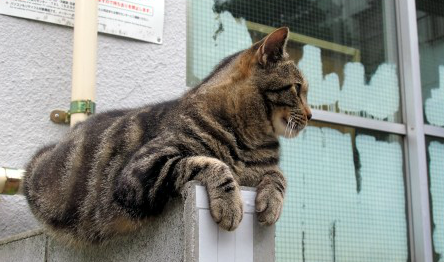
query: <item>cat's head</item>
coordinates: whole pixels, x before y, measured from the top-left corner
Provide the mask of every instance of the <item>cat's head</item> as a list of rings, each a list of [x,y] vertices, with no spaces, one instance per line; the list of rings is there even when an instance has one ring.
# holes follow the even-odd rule
[[[223,92],[232,98],[234,107],[237,115],[243,115],[251,121],[247,124],[252,126],[267,117],[270,128],[275,135],[284,136],[289,138],[297,135],[307,124],[311,117],[311,111],[307,102],[308,83],[301,72],[290,58],[286,51],[286,45],[289,35],[289,28],[283,27],[274,31],[258,42],[254,44],[249,48],[224,59],[215,70],[198,88],[204,93]]]
[[[254,44],[247,52],[247,57],[250,56],[252,65],[250,65],[251,75],[251,79],[258,90],[259,89],[263,97],[264,102],[271,112],[271,121],[276,134],[287,137],[294,137],[305,127],[312,116],[311,111],[307,102],[308,83],[302,73],[290,58],[286,51],[286,45],[289,35],[289,29],[285,27],[276,30],[260,41]]]

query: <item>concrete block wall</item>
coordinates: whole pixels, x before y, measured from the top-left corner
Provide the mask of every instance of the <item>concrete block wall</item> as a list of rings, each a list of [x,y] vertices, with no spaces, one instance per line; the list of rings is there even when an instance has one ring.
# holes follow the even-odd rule
[[[70,262],[93,261],[97,262],[128,261],[163,261],[173,262],[177,261],[194,262],[232,262],[236,261],[249,262],[269,262],[274,261],[274,227],[263,227],[258,224],[254,211],[254,202],[255,194],[254,189],[244,188],[242,192],[244,203],[244,218],[238,229],[233,232],[228,232],[221,229],[214,223],[208,213],[208,200],[205,189],[195,182],[190,182],[184,191],[183,198],[177,198],[170,201],[161,215],[153,218],[139,231],[123,237],[116,238],[112,243],[102,246],[91,246],[84,248],[73,247],[67,246],[46,235],[41,227],[29,231],[0,239],[0,261],[5,262],[26,261],[41,262],[54,262],[59,261]],[[0,206],[6,204],[0,202]]]
[[[42,229],[33,230],[9,237],[0,241],[0,261],[5,262],[27,261],[40,262],[57,262],[62,261],[67,262],[94,261],[98,262],[127,261],[168,261],[175,262],[183,261],[184,253],[184,226],[183,219],[185,210],[181,200],[175,199],[165,208],[165,212],[160,216],[154,219],[145,227],[141,230],[127,236],[118,238],[108,245],[102,246],[93,246],[82,248],[67,246],[46,235]]]

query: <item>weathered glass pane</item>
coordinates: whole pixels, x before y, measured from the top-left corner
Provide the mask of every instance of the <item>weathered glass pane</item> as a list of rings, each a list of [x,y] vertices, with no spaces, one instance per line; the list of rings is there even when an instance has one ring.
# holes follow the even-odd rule
[[[396,27],[394,0],[357,1],[353,0],[266,0],[189,0],[187,84],[191,86],[197,85],[223,57],[248,47],[276,28],[283,26],[290,26],[291,33],[287,48],[290,55],[304,72],[310,84],[308,101],[312,108],[393,122],[401,122]],[[291,140],[282,140],[282,157],[281,166],[288,178],[289,185],[283,214],[277,226],[276,251],[277,261],[408,261],[409,257],[403,160],[402,137],[388,134],[341,126],[313,123],[298,138]]]
[[[309,81],[310,87],[308,101],[313,108],[394,122],[401,122],[397,56],[397,45],[394,0],[357,1],[353,0],[292,0],[259,1],[241,0],[190,0],[189,11],[187,85],[193,86],[199,83],[223,57],[248,47],[278,27],[289,26],[292,33],[289,38],[288,51],[291,56],[302,69]]]
[[[420,0],[416,0],[418,29],[418,34],[420,57],[420,65],[422,89],[422,95],[424,103],[425,122],[432,125],[444,127],[444,1]]]
[[[444,139],[438,139],[427,137],[428,161],[428,167],[430,183],[430,193],[431,197],[430,201],[431,205],[432,233],[434,257],[434,262],[444,262]]]
[[[278,223],[276,237],[276,254],[278,262],[303,261],[352,261],[357,262],[408,261],[408,241],[403,164],[402,138],[398,136],[333,125],[319,125],[306,128],[296,139],[290,140],[282,139],[282,155],[281,166],[288,178],[288,190],[281,219]]]

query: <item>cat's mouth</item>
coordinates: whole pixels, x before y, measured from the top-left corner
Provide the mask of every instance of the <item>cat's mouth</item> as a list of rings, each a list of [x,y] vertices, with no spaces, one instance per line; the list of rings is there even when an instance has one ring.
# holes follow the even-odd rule
[[[281,119],[282,123],[286,126],[288,126],[288,123],[289,121],[286,117],[282,117]]]
[[[284,128],[284,131],[283,136],[288,138],[292,138],[298,135],[298,134],[306,125],[306,123],[301,122],[291,118],[290,116],[282,116],[280,120],[283,128]]]
[[[282,111],[278,111],[274,112],[274,116],[272,122],[273,128],[276,135],[281,136],[288,138],[292,138],[296,136],[299,132],[305,125],[305,123],[298,121],[298,118],[292,118],[291,114],[287,111],[281,110]]]

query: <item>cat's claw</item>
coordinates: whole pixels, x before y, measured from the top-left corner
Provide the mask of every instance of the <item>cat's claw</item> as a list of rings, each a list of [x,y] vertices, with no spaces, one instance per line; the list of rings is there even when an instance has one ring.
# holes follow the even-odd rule
[[[242,219],[243,215],[243,204],[241,198],[240,191],[238,187],[236,187],[235,190],[225,197],[221,197],[210,200],[210,211],[213,218],[216,223],[222,228],[226,230],[231,231],[235,230],[239,225]]]
[[[256,211],[259,224],[266,226],[269,226],[275,224],[281,215],[283,203],[283,198],[282,193],[275,189],[267,188],[267,187],[262,190],[258,191],[257,194],[255,203],[256,207]]]

